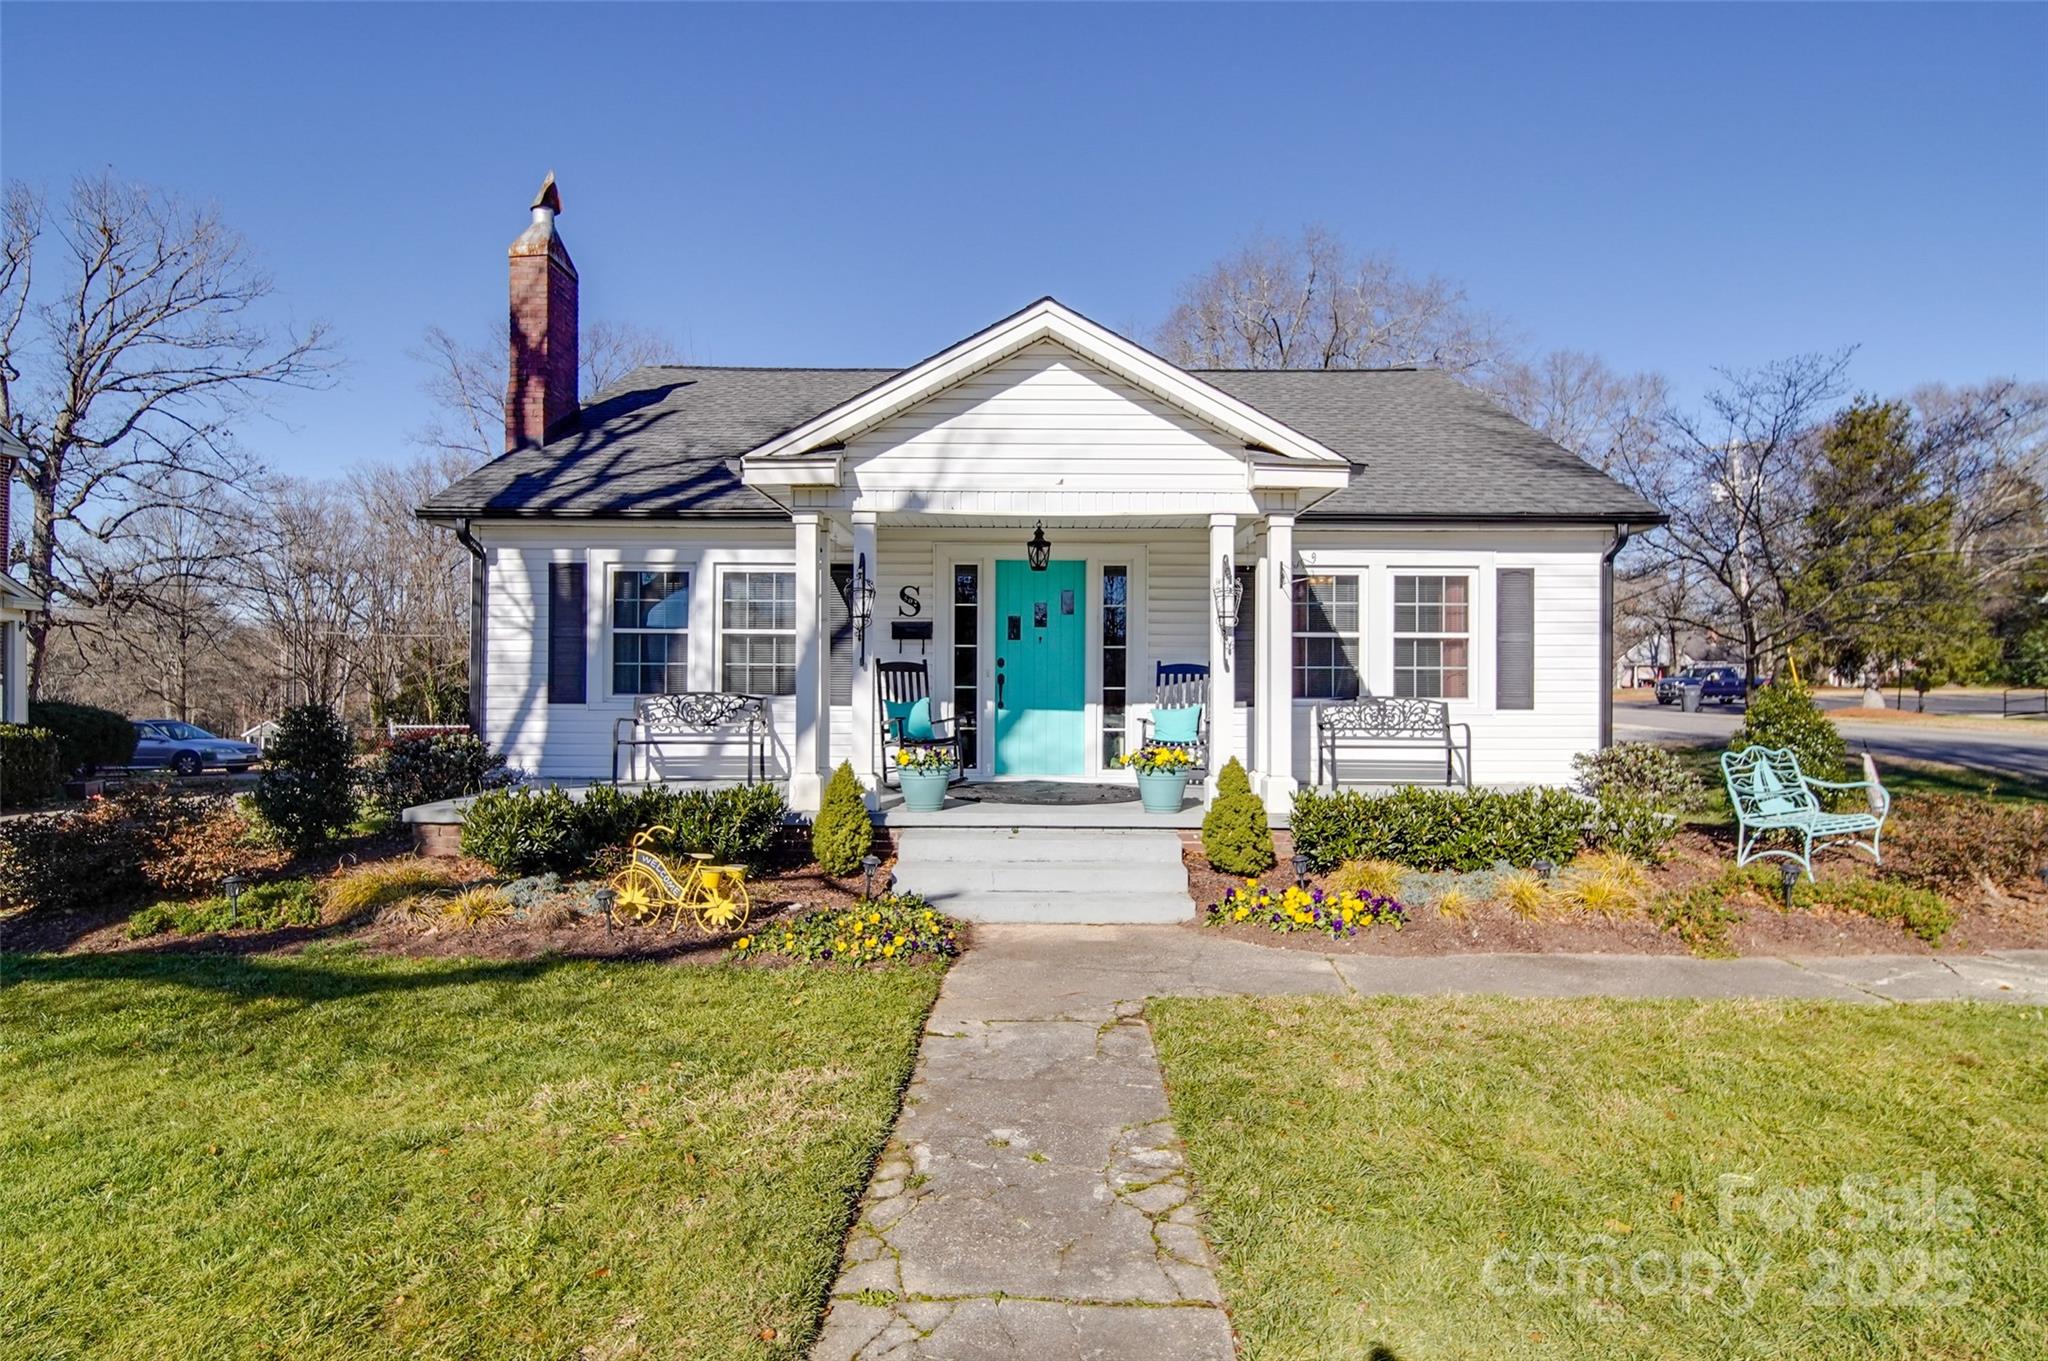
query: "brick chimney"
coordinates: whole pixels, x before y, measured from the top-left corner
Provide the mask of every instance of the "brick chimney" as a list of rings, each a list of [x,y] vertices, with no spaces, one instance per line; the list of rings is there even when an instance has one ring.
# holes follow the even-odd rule
[[[509,373],[505,411],[507,450],[544,442],[575,417],[578,411],[578,273],[554,225],[562,206],[554,177],[550,171],[532,205],[532,223],[509,247],[510,305]]]

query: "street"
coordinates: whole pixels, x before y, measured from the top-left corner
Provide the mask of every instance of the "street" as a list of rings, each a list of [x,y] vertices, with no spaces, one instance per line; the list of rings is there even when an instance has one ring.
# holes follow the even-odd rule
[[[1940,762],[2048,781],[2048,719],[2008,719],[1997,725],[1930,722],[1920,723],[1881,719],[1860,722],[1844,718],[1837,723],[1853,754],[1867,750],[1879,760],[1889,756]],[[1648,697],[1614,701],[1616,739],[1673,743],[1723,742],[1742,724],[1742,708],[1711,705],[1699,713],[1686,714],[1676,706],[1661,706]],[[1949,696],[1929,695],[1929,712],[1935,712],[1936,703],[1981,704],[1983,696],[1966,694]]]

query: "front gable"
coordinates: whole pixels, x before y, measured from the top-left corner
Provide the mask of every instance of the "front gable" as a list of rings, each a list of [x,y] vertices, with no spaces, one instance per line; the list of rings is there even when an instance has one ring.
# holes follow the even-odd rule
[[[1047,299],[758,447],[743,459],[745,480],[759,489],[783,492],[796,504],[876,510],[976,511],[1019,509],[1015,497],[1028,496],[1045,513],[1130,508],[1251,512],[1256,489],[1330,491],[1345,484],[1351,467],[1336,453],[1178,368]]]

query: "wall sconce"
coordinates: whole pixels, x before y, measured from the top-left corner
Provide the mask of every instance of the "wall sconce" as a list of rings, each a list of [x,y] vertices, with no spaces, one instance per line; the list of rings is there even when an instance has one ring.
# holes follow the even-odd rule
[[[1046,570],[1050,560],[1051,545],[1045,534],[1042,520],[1036,526],[1033,535],[1026,545],[1027,560],[1031,571],[1037,572]]]
[[[864,553],[857,556],[854,574],[851,583],[848,602],[851,622],[856,633],[859,665],[865,666],[865,638],[873,619],[876,590]]]
[[[1220,578],[1212,589],[1218,623],[1226,642],[1226,648],[1234,635],[1234,630],[1238,620],[1243,592],[1243,584],[1234,571],[1230,558],[1226,555],[1223,561]]]

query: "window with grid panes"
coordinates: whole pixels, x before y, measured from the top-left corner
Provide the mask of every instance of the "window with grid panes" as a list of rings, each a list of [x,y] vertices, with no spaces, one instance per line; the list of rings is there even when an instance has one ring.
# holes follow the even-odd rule
[[[1102,759],[1105,767],[1112,765],[1125,749],[1127,726],[1129,604],[1128,599],[1129,574],[1126,566],[1105,566],[1102,570]]]
[[[679,571],[618,570],[612,578],[611,610],[613,693],[619,695],[681,693],[688,690],[689,572]]]
[[[1354,699],[1360,693],[1360,583],[1357,575],[1297,575],[1292,582],[1293,618],[1293,694],[1298,699]]]
[[[795,628],[795,575],[791,571],[729,571],[722,576],[720,633],[722,653],[721,686],[726,691],[759,695],[792,695],[795,690],[796,637]]]
[[[1461,574],[1403,575],[1394,577],[1394,680],[1396,697],[1465,699],[1469,694],[1470,577]]]
[[[961,744],[961,761],[964,768],[971,770],[977,766],[978,706],[978,599],[979,569],[977,564],[959,564],[954,569],[953,600],[953,709]]]

